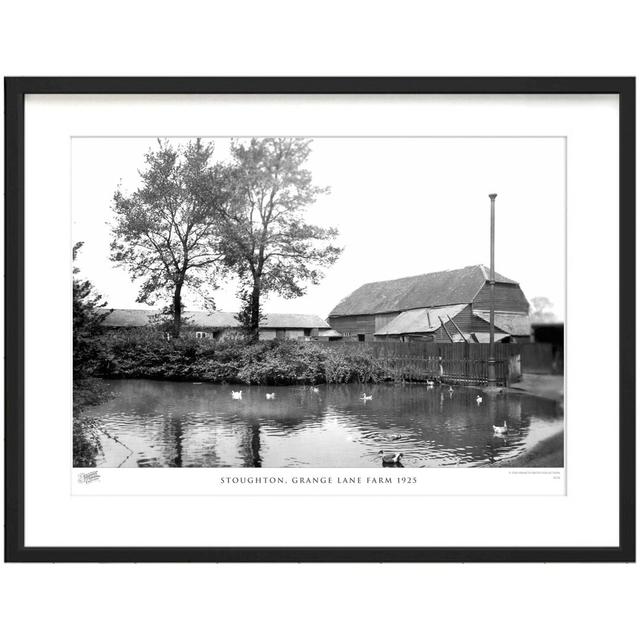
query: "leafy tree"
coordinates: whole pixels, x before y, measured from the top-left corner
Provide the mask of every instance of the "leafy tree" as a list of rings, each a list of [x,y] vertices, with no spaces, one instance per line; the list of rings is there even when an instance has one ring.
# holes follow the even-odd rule
[[[79,271],[78,267],[73,266],[73,358],[74,380],[86,377],[91,373],[96,364],[96,357],[99,352],[97,339],[102,331],[102,324],[109,312],[102,311],[107,303],[102,300],[102,296],[96,292],[91,282],[77,277]],[[78,241],[73,248],[73,260],[75,261],[83,243]]]
[[[541,296],[532,298],[530,302],[532,310],[530,316],[531,322],[542,323],[550,323],[556,321],[556,316],[553,310],[554,304],[546,297]]]
[[[103,322],[110,312],[104,310],[106,303],[96,291],[90,281],[78,277],[79,269],[75,265],[73,271],[73,463],[75,467],[95,466],[95,459],[101,449],[96,420],[81,415],[85,406],[97,403],[106,398],[106,393],[98,382],[90,378],[99,364],[102,349],[100,343]],[[78,241],[73,247],[73,260],[75,261],[83,243]]]
[[[311,172],[304,166],[310,155],[310,140],[298,138],[253,138],[248,142],[233,141],[231,147],[232,162],[226,172],[219,172],[212,183],[214,192],[225,191],[226,197],[216,196],[225,222],[223,229],[225,261],[239,276],[242,307],[238,319],[256,337],[261,317],[261,300],[270,293],[276,293],[286,298],[293,298],[304,295],[306,283],[317,284],[323,276],[323,269],[336,261],[342,250],[331,243],[337,236],[337,230],[306,223],[303,215],[306,209],[329,190],[313,185]]]
[[[217,194],[213,198],[210,181],[218,169],[209,166],[214,149],[213,144],[204,145],[199,139],[184,146],[173,147],[166,141],[158,140],[159,148],[148,152],[145,157],[145,168],[140,172],[141,186],[129,196],[118,189],[114,196],[113,205],[116,221],[112,229],[111,259],[127,268],[132,278],[143,280],[136,301],[151,304],[162,298],[169,298],[173,322],[172,333],[178,337],[182,323],[182,294],[186,285],[203,296],[209,308],[214,308],[211,292],[215,288],[222,264],[220,251],[216,241],[217,215]]]

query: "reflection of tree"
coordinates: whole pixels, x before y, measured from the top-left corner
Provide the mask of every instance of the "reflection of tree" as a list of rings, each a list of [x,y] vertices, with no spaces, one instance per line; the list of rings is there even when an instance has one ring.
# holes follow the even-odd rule
[[[163,441],[167,449],[167,466],[174,467],[183,467],[183,426],[181,416],[173,415],[164,417],[163,429],[164,433]]]
[[[256,420],[251,420],[247,426],[241,431],[240,444],[241,455],[244,462],[244,466],[249,467],[257,468],[262,466],[262,461],[260,453],[260,423]]]
[[[359,450],[366,461],[380,450],[405,453],[407,465],[460,465],[482,460],[499,460],[525,446],[533,432],[530,427],[539,420],[556,421],[563,416],[557,403],[532,396],[508,391],[491,396],[479,388],[455,387],[451,394],[446,386],[429,389],[422,385],[323,385],[317,394],[307,387],[246,387],[241,401],[232,400],[230,387],[127,380],[118,396],[115,416],[129,416],[122,427],[134,434],[144,428],[143,436],[158,457],[150,461],[155,465],[216,467],[224,465],[260,467],[269,461],[269,452],[278,452],[278,458],[325,441],[338,452],[344,449],[355,456]],[[509,429],[504,437],[495,436],[491,425],[502,425],[506,419]],[[317,432],[308,442],[304,432],[318,428]],[[265,392],[276,392],[275,400],[265,400]],[[360,398],[363,392],[374,397],[365,403]],[[485,401],[479,407],[475,401],[479,393]],[[320,459],[322,451],[315,451],[310,458]],[[294,456],[305,461],[305,453]],[[334,451],[327,451],[331,460]]]
[[[285,436],[290,435],[314,423],[321,422],[325,411],[325,404],[318,395],[307,391],[305,396],[297,389],[290,389],[279,388],[275,390],[276,400],[265,400],[265,390],[272,391],[270,387],[266,387],[257,392],[248,391],[243,402],[234,404],[234,417],[249,425],[266,428],[270,435]]]

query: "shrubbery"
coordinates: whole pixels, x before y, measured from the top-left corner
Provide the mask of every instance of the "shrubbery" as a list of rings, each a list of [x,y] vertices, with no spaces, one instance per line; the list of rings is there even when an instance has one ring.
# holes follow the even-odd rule
[[[91,377],[103,353],[103,343],[101,339],[104,320],[107,314],[105,310],[106,303],[95,290],[91,282],[79,277],[79,268],[73,267],[73,279],[73,467],[95,466],[97,456],[101,450],[97,421],[84,415],[85,407],[98,404],[107,398],[107,392],[104,383]],[[72,254],[74,262],[83,243],[79,242],[74,245]]]
[[[85,415],[84,409],[89,406],[97,405],[109,399],[111,395],[103,381],[92,378],[75,378],[73,386],[73,467],[90,467],[95,466],[97,456],[101,453],[100,428],[97,420]]]
[[[102,347],[95,373],[106,377],[204,381],[218,383],[268,384],[272,385],[363,382],[379,382],[389,377],[379,360],[371,353],[330,348],[326,345],[312,342],[283,341],[247,342],[214,342],[185,337],[169,341],[161,334],[155,331],[142,329],[107,333],[102,337]]]
[[[126,331],[106,331],[93,340],[94,356],[90,369],[94,375],[110,378],[144,378],[165,380],[203,381],[217,383],[287,385],[292,384],[348,383],[375,383],[390,379],[381,362],[371,353],[332,348],[321,343],[288,341],[269,341],[253,343],[246,341],[211,341],[185,337],[168,341],[163,333],[150,327]],[[100,434],[108,435],[96,420],[85,415],[84,408],[108,400],[106,386],[99,379],[75,377],[74,383],[73,459],[75,467],[93,467],[101,451]]]
[[[96,465],[96,458],[101,452],[100,434],[97,428],[98,423],[96,419],[81,415],[74,415],[73,420],[73,467],[92,467]]]

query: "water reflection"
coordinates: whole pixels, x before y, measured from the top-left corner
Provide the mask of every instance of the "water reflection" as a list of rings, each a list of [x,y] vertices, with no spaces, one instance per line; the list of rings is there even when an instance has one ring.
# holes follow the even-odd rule
[[[563,415],[558,403],[522,394],[508,393],[495,395],[483,394],[484,401],[479,407],[476,402],[477,389],[455,387],[452,393],[447,387],[341,385],[320,387],[317,394],[308,387],[244,387],[242,400],[233,400],[230,386],[168,382],[126,380],[108,382],[116,397],[105,404],[92,408],[90,413],[132,450],[134,456],[115,441],[104,442],[104,454],[98,462],[101,466],[190,467],[360,467],[381,466],[380,449],[386,454],[403,453],[402,464],[407,467],[471,465],[489,461],[493,462],[517,455],[548,435],[562,429]],[[502,425],[505,420],[509,426],[507,434],[495,435],[492,425]],[[363,393],[374,397],[366,403],[360,398]],[[275,399],[266,400],[265,393],[275,393]]]

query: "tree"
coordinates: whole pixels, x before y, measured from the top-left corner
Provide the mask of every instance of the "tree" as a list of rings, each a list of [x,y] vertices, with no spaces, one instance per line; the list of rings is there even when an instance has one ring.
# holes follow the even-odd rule
[[[223,229],[226,264],[239,276],[242,307],[238,318],[255,338],[260,323],[262,299],[271,292],[287,298],[303,296],[306,283],[317,284],[323,276],[323,269],[336,261],[342,250],[330,243],[337,237],[337,230],[306,223],[303,216],[306,209],[329,190],[313,185],[311,172],[304,167],[310,155],[310,140],[297,138],[253,138],[247,143],[233,141],[231,147],[232,162],[224,177],[220,172],[215,188],[226,192],[226,198],[217,200],[222,203],[221,214],[225,221]]]
[[[73,371],[75,380],[87,377],[92,372],[99,349],[97,342],[97,338],[102,331],[102,325],[109,312],[102,311],[107,304],[95,290],[91,282],[77,277],[79,271],[78,267],[73,266]],[[78,241],[73,248],[73,260],[75,261],[83,243]]]
[[[107,303],[95,289],[90,281],[78,277],[79,269],[74,265],[73,270],[73,467],[95,466],[96,457],[101,450],[100,432],[105,433],[99,427],[96,419],[81,415],[86,405],[95,404],[106,398],[106,393],[98,381],[91,379],[101,354],[100,336],[103,330],[103,322],[110,312],[105,310]],[[84,243],[78,241],[73,247],[73,263]]]
[[[186,286],[203,295],[209,307],[213,308],[213,301],[209,293],[214,289],[222,265],[220,252],[216,242],[217,212],[219,208],[209,182],[217,171],[209,165],[214,151],[213,144],[204,145],[199,140],[174,148],[166,141],[158,140],[159,148],[146,154],[144,170],[140,172],[141,185],[132,195],[126,195],[119,189],[114,193],[113,208],[117,219],[112,229],[111,259],[127,268],[133,280],[142,279],[137,301],[152,304],[162,298],[168,297],[173,336],[179,336],[182,323],[182,294]]]
[[[532,298],[530,302],[532,309],[530,316],[531,321],[537,323],[550,323],[555,321],[556,317],[553,311],[553,304],[548,297],[539,296]]]

